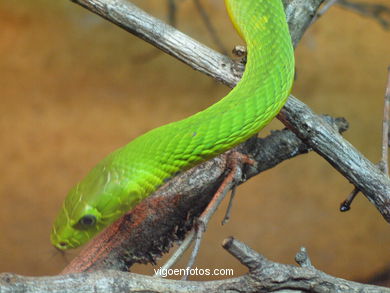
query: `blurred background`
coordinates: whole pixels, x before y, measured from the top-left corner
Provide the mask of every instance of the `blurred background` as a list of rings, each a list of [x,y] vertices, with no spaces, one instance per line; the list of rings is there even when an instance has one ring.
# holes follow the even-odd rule
[[[50,275],[58,273],[77,253],[77,249],[63,256],[52,248],[49,241],[51,225],[67,192],[95,164],[107,154],[148,130],[165,123],[186,117],[208,106],[225,95],[228,89],[108,22],[69,1],[36,0],[32,1],[0,0],[0,271],[29,275]],[[301,246],[306,246],[316,268],[336,276],[356,280],[367,280],[390,266],[390,226],[363,196],[358,196],[349,213],[339,213],[339,204],[354,188],[325,161],[314,152],[286,162],[254,178],[238,189],[230,222],[223,227],[219,224],[225,211],[223,206],[207,230],[196,266],[200,268],[233,268],[236,277],[247,270],[220,247],[222,240],[232,234],[272,260],[284,263],[294,263],[294,256]],[[386,69],[390,62],[390,33],[373,20],[335,6],[309,29],[296,51],[297,77],[293,93],[318,112],[347,118],[351,126],[344,136],[374,163],[380,158],[382,112],[387,73]],[[191,0],[178,1],[177,24],[179,29],[210,46],[215,47]],[[228,20],[222,0],[204,0],[203,4],[227,50],[241,43]],[[166,20],[167,9],[165,1],[139,0],[134,2],[153,15]],[[132,271],[151,274],[153,266],[136,265]],[[261,135],[267,135],[271,129],[284,127],[275,120]],[[389,4],[384,0],[373,0],[369,3]],[[184,260],[178,267],[184,267]]]

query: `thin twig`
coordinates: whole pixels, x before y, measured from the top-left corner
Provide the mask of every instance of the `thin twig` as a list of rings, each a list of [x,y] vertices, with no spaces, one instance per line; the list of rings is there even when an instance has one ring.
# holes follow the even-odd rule
[[[164,264],[161,268],[161,270],[157,271],[154,276],[157,277],[162,277],[161,272],[162,272],[166,271],[174,266],[177,262],[184,254],[191,245],[194,239],[196,234],[194,229],[187,234],[187,235],[185,239],[179,246],[177,249],[168,260]]]
[[[210,220],[226,196],[229,191],[235,186],[235,182],[239,182],[242,177],[242,173],[241,168],[242,164],[246,163],[253,164],[253,161],[246,156],[237,152],[238,151],[233,151],[228,154],[229,166],[232,169],[223,181],[210,202],[204,211],[198,219],[195,228],[196,230],[195,245],[187,265],[187,268],[191,269],[194,264],[200,249],[200,245],[205,231]],[[182,279],[185,280],[189,277],[185,274]]]
[[[340,205],[340,209],[338,209],[342,212],[345,212],[350,210],[351,209],[351,205],[353,201],[359,192],[359,189],[355,187],[354,188],[348,196]]]
[[[177,11],[176,7],[176,3],[175,0],[168,0],[168,22],[171,26],[176,27],[177,20],[176,15]]]
[[[227,209],[224,217],[221,224],[224,225],[230,220],[231,214],[231,210],[233,205],[233,201],[236,193],[236,186],[233,186],[230,197]]]
[[[388,79],[385,92],[384,101],[383,119],[382,126],[382,139],[381,154],[381,158],[377,165],[378,169],[380,169],[383,173],[388,175],[389,170],[388,165],[388,159],[389,137],[389,120],[390,98],[390,67],[388,67]],[[356,186],[354,188],[347,198],[341,203],[340,207],[340,211],[343,212],[349,211],[351,209],[351,205],[353,201],[359,192],[360,191]]]
[[[357,2],[352,1],[348,0],[339,0],[338,3],[341,7],[355,12],[361,15],[371,18],[375,20],[386,30],[390,30],[390,7],[380,4],[373,3]]]
[[[195,244],[193,250],[187,263],[186,269],[186,273],[183,275],[182,280],[187,280],[189,276],[187,273],[191,269],[195,263],[197,255],[199,254],[200,248],[201,243],[203,238],[203,234],[205,231],[206,227],[204,223],[203,222],[199,222],[196,228],[195,237]]]
[[[295,257],[295,261],[302,267],[307,268],[313,268],[313,266],[311,262],[310,258],[305,247],[301,247],[299,252],[297,253]]]
[[[340,0],[329,0],[325,3],[324,3],[322,7],[316,14],[313,18],[312,21],[312,25],[315,22],[322,16],[335,4]]]
[[[382,154],[380,164],[384,173],[387,174],[389,173],[388,162],[389,137],[389,121],[390,99],[390,65],[388,68],[388,77],[386,89],[384,99],[384,108],[383,119],[382,140]]]
[[[203,7],[199,0],[193,0],[196,8],[198,11],[205,25],[208,32],[209,32],[210,36],[215,44],[222,54],[227,55],[227,51],[221,40],[218,35],[211,21],[209,16]]]

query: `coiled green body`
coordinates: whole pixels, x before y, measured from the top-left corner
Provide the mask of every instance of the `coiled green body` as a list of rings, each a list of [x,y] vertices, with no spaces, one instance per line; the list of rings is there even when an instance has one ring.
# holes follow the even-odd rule
[[[129,210],[138,202],[149,195],[167,180],[176,174],[227,150],[244,141],[259,131],[273,119],[285,102],[292,85],[294,70],[293,50],[281,0],[225,0],[228,12],[237,30],[247,43],[247,64],[242,79],[230,93],[214,105],[186,119],[159,127],[137,138],[125,146],[115,151],[103,160],[80,182],[71,190],[64,203],[53,228],[51,239],[53,245],[62,250],[79,246]]]

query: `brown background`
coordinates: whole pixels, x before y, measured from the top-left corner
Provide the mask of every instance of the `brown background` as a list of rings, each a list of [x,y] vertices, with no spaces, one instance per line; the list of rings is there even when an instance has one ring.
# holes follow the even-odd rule
[[[32,1],[1,0],[0,6],[0,270],[30,275],[56,274],[78,251],[70,252],[63,258],[49,244],[50,226],[68,189],[106,154],[153,127],[185,117],[206,107],[227,93],[227,88],[200,74],[69,1],[36,0]],[[224,208],[215,217],[206,234],[197,264],[198,268],[234,268],[236,276],[245,272],[244,268],[219,246],[224,237],[233,235],[274,260],[293,264],[293,257],[301,245],[306,246],[315,265],[328,273],[351,279],[363,279],[390,264],[390,227],[362,195],[358,197],[350,213],[338,213],[338,205],[353,187],[316,154],[312,153],[284,163],[250,181],[239,189],[231,220],[224,228],[219,225]],[[347,117],[352,127],[344,136],[374,162],[379,159],[382,104],[386,78],[386,68],[390,63],[390,34],[373,21],[335,7],[309,30],[296,52],[298,79],[292,92],[318,112]],[[195,38],[213,46],[191,1],[180,1],[178,27]],[[239,42],[225,14],[222,1],[203,1],[228,49]],[[138,0],[138,4],[157,17],[165,18],[164,1]],[[138,265],[134,271],[150,272],[152,268]],[[275,120],[270,128],[280,128],[281,124]],[[261,134],[266,136],[270,127]]]

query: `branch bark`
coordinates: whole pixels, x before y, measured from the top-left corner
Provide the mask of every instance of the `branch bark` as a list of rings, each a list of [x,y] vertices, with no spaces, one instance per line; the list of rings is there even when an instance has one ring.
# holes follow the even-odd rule
[[[217,157],[191,169],[175,177],[149,197],[144,200],[131,211],[92,240],[70,264],[64,270],[62,274],[89,271],[112,269],[127,271],[135,263],[152,263],[172,246],[175,241],[183,239],[186,233],[192,229],[194,220],[204,209],[220,185],[228,169],[229,152]],[[265,138],[253,138],[236,148],[239,152],[250,155],[256,162],[256,166],[249,166],[243,170],[244,175],[240,184],[252,177],[275,166],[283,161],[308,152],[310,148],[288,129],[275,131]],[[322,123],[329,123],[341,132],[346,130],[348,126],[347,122],[342,118],[336,119],[326,116]]]
[[[364,156],[330,126],[323,123],[321,117],[313,113],[313,111],[297,99],[291,96],[286,105],[278,115],[279,119],[306,143],[310,146],[364,194],[367,198],[380,212],[387,222],[390,222],[390,182],[389,177],[385,174],[374,164]]]
[[[242,74],[243,68],[229,58],[214,51],[149,15],[132,4],[122,0],[71,0],[85,7],[168,53],[194,68],[232,87],[236,84]],[[328,161],[354,185],[358,187],[362,192],[377,208],[386,220],[390,222],[390,181],[388,177],[383,175],[377,168],[350,144],[346,141],[334,130],[330,128],[317,128],[321,123],[322,119],[301,102],[291,96],[289,100],[279,116],[280,119],[311,147]],[[321,0],[304,1],[300,0],[285,1],[286,13],[294,44],[299,41],[310,22],[317,9],[322,2]],[[325,151],[326,145],[331,145],[335,148]],[[305,123],[308,119],[311,123]],[[369,182],[367,178],[374,180]],[[352,158],[352,167],[350,164]]]
[[[379,23],[385,30],[390,30],[390,7],[376,3],[362,2],[361,1],[357,2],[348,0],[338,0],[338,4],[342,7],[349,10],[353,11],[359,14],[373,19]]]
[[[71,0],[74,2],[105,18],[159,48],[197,70],[208,75],[232,88],[240,78],[244,68],[229,58],[201,44],[172,27],[149,15],[132,4],[123,0]],[[292,96],[290,97],[278,118],[284,123],[306,143],[329,162],[373,203],[386,221],[390,222],[390,180],[380,170],[334,130],[329,127],[319,127],[322,123],[322,118],[314,113],[310,108]],[[297,0],[284,0],[286,13],[294,45],[296,45],[311,22],[312,18],[323,0],[313,0],[309,1]],[[327,145],[333,146],[326,151]]]
[[[242,276],[223,280],[202,282],[190,281],[176,281],[111,270],[46,277],[25,277],[8,273],[0,274],[0,291],[5,293],[26,292],[59,292],[64,293],[83,292],[87,293],[91,292],[178,292],[203,292],[207,293],[222,292],[268,292],[291,293],[306,292],[321,293],[325,292],[346,293],[362,292],[373,293],[390,293],[390,289],[376,286],[361,284],[330,276],[316,269],[312,265],[308,265],[308,257],[303,249],[297,254],[296,259],[301,267],[276,263],[269,260],[240,241],[230,238],[223,241],[223,247],[249,269],[248,273]]]

